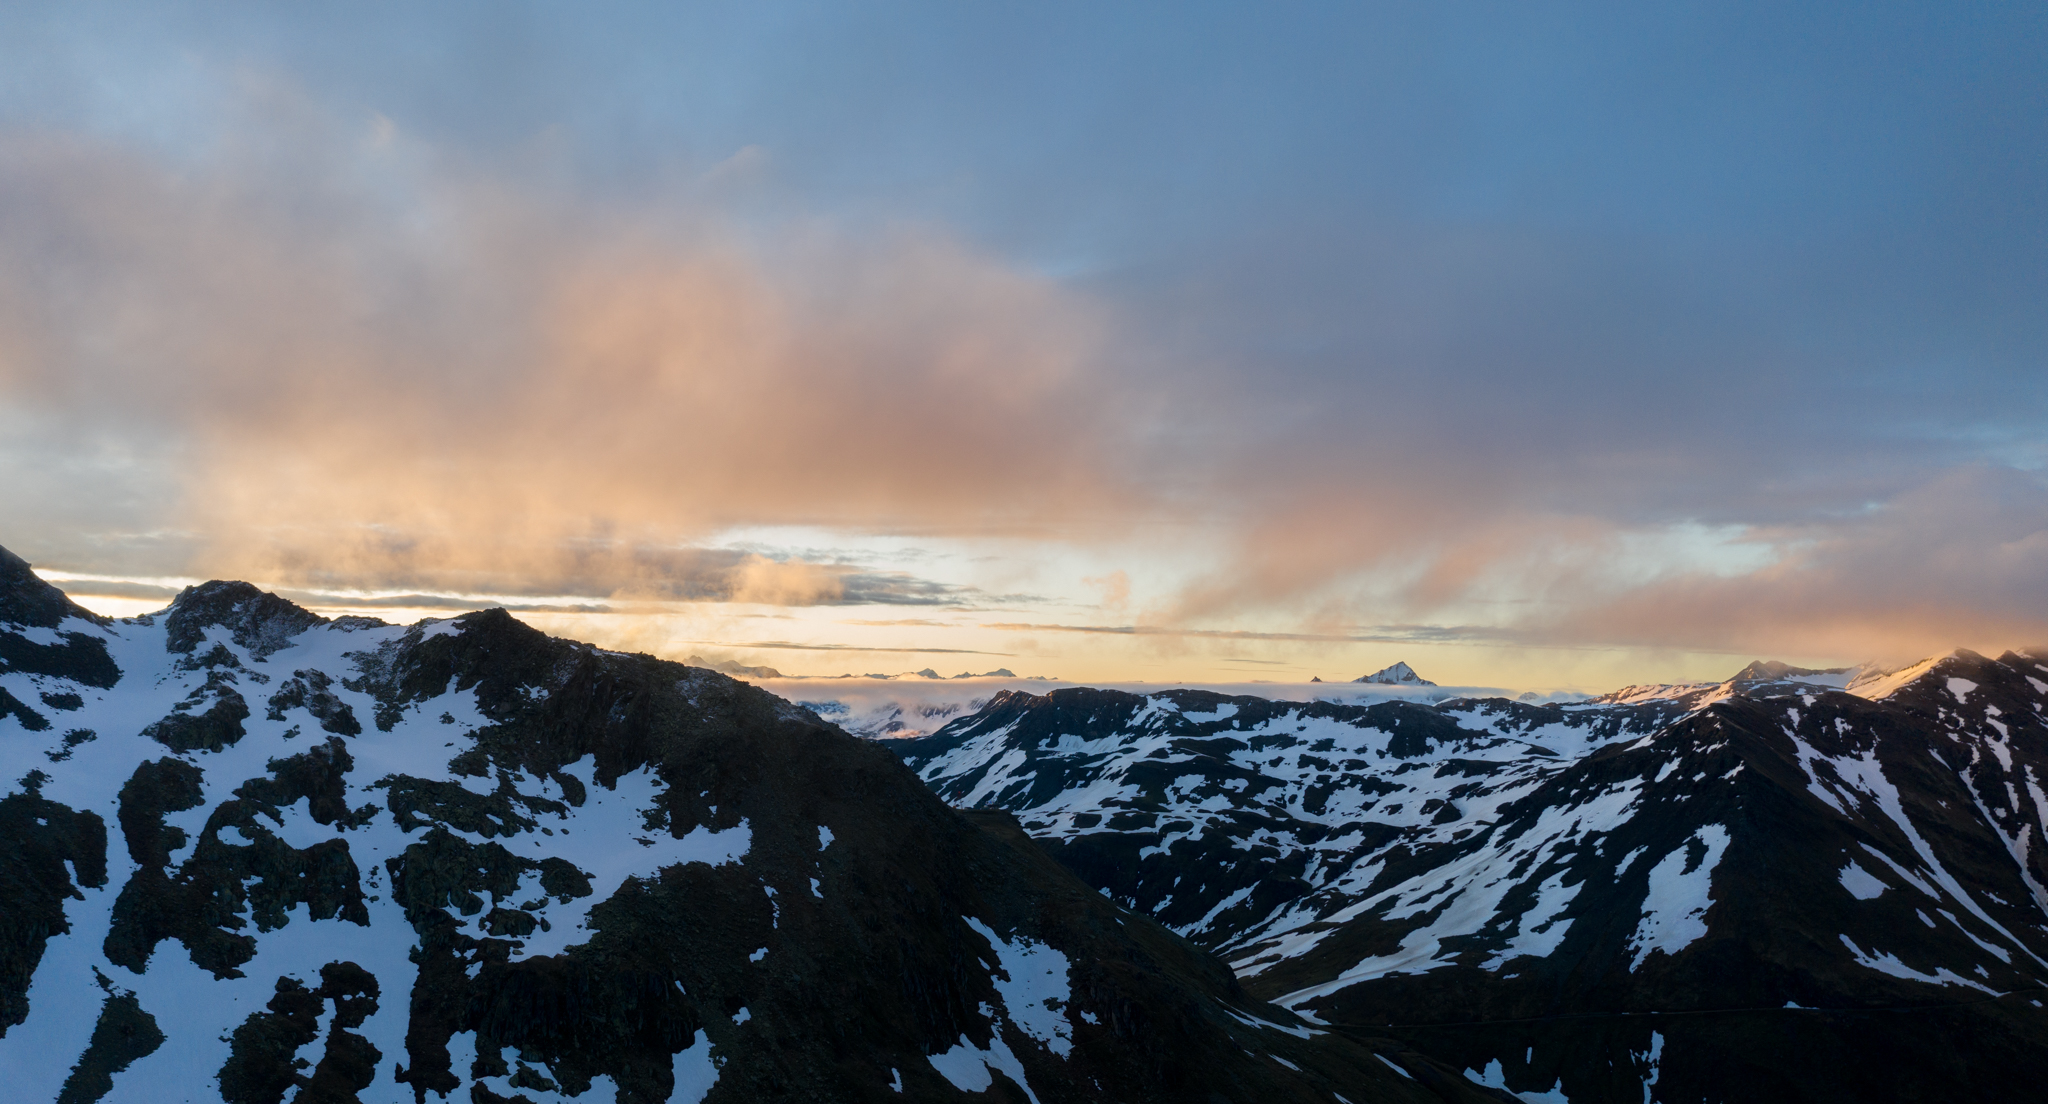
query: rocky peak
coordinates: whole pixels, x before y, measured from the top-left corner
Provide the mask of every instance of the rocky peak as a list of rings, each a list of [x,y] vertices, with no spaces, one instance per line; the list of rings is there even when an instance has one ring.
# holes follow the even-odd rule
[[[1434,682],[1421,678],[1413,668],[1405,662],[1398,662],[1372,674],[1358,678],[1353,682],[1367,684],[1423,686],[1436,686]]]
[[[285,646],[292,637],[329,620],[249,583],[214,580],[184,589],[173,602],[166,619],[168,651],[190,653],[203,639],[207,628],[217,626],[228,628],[235,643],[259,659]]]
[[[77,606],[60,590],[36,576],[27,560],[0,546],[0,623],[53,629],[69,618],[76,617],[103,624],[106,619]]]

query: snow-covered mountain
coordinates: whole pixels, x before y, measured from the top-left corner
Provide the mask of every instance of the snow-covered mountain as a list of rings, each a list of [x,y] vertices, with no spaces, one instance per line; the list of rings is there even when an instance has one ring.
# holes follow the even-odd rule
[[[1182,691],[1144,694],[1082,689],[1006,694],[926,738],[894,745],[935,791],[957,806],[1010,809],[1048,852],[1107,894],[1226,956],[1251,991],[1357,1037],[1392,1036],[1525,1099],[1592,1101],[2023,1099],[2048,1071],[2048,861],[2042,831],[2048,808],[2048,668],[2041,655],[1956,653],[1896,671],[1814,671],[1757,663],[1722,684],[1633,690],[1584,704],[1538,705],[1501,699],[1347,705]]]
[[[749,678],[755,685],[802,705],[854,735],[887,740],[902,740],[931,735],[949,722],[982,709],[1004,690],[1042,695],[1056,689],[1076,687],[1079,683],[996,672],[934,681],[912,677],[900,679]],[[1198,688],[1228,696],[1302,695],[1310,700],[1353,705],[1405,700],[1423,702],[1502,693],[1499,689],[1475,687],[1439,687],[1431,682],[1375,683],[1351,682],[1282,685],[1270,682],[1215,683]],[[1159,693],[1161,684],[1126,683],[1094,688],[1124,690],[1141,696]],[[1582,701],[1585,695],[1571,694],[1568,701]],[[1527,700],[1545,700],[1529,693]]]
[[[1033,846],[1006,813],[950,810],[884,747],[846,735],[795,704],[706,670],[547,637],[498,610],[403,627],[355,617],[330,621],[239,582],[195,586],[161,614],[115,622],[82,611],[3,549],[0,553],[0,1078],[6,1101],[401,1102],[869,1100],[1488,1100],[1456,1072],[1392,1040],[1366,1045],[1248,996],[1219,960],[1103,898]]]
[[[1403,661],[1384,668],[1374,673],[1363,676],[1353,681],[1359,683],[1382,685],[1399,685],[1433,687],[1436,683],[1422,678],[1410,665]]]

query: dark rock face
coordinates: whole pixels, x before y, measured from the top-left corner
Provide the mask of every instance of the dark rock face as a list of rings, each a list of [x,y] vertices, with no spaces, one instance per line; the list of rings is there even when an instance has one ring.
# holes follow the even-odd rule
[[[1050,859],[1004,813],[952,811],[885,749],[843,734],[801,708],[709,671],[547,638],[497,610],[407,628],[299,615],[238,584],[189,590],[172,615],[105,626],[121,657],[143,657],[111,693],[11,671],[0,678],[16,695],[74,693],[96,738],[73,742],[0,719],[0,753],[18,786],[0,802],[0,1068],[20,1099],[281,1101],[878,1100],[1484,1100],[1492,1097],[1407,1046],[1316,1029],[1246,993],[1222,963],[1146,918],[1119,908]],[[265,711],[206,721],[252,686],[271,687]],[[105,821],[117,821],[122,845],[108,862]]]
[[[1866,685],[1868,697],[1832,689],[1849,673],[1757,664],[1727,683],[1628,702],[1559,707],[1498,700],[1356,708],[1173,692],[1144,698],[1089,690],[1008,696],[901,750],[931,786],[953,801],[1014,810],[1045,848],[1088,881],[1230,958],[1249,990],[1358,1036],[1391,1035],[1495,1087],[1592,1101],[1990,1099],[2024,1097],[2048,1067],[2048,850],[2045,846],[2048,672],[2041,656],[1958,654]]]
[[[34,574],[29,563],[5,548],[0,548],[0,624],[32,628],[57,629],[66,621],[74,618],[103,625],[106,620],[71,602],[61,590],[45,582]]]
[[[362,728],[351,707],[332,692],[332,680],[324,673],[317,670],[301,670],[295,672],[268,701],[267,718],[273,720],[285,720],[287,711],[296,708],[304,708],[323,730],[343,736],[361,735]]]
[[[24,1021],[28,1013],[27,992],[50,938],[71,931],[64,902],[83,898],[80,889],[105,886],[107,877],[105,823],[91,811],[79,811],[43,798],[36,788],[40,780],[33,774],[23,780],[30,787],[0,798],[0,839],[7,843],[0,851],[0,901],[7,903],[0,925],[0,1032]]]
[[[373,1084],[381,1052],[365,1038],[353,1031],[378,1009],[379,985],[375,977],[353,962],[331,962],[319,968],[320,986],[310,990],[296,978],[282,977],[276,981],[276,993],[262,1012],[252,1013],[233,1033],[229,1057],[219,1073],[220,1096],[226,1104],[278,1104],[291,1089],[301,1090],[295,1100],[358,1100],[357,1093]],[[308,1061],[295,1057],[300,1049],[318,1040],[318,1017],[331,1005],[333,1016],[322,1056],[309,1075],[302,1072]]]
[[[87,687],[111,688],[121,676],[98,629],[107,621],[74,604],[59,590],[34,575],[27,561],[0,547],[0,672],[59,679]],[[42,716],[0,687],[0,714],[12,713],[24,726],[34,728]]]
[[[328,620],[247,583],[214,581],[187,588],[175,599],[165,617],[166,647],[172,652],[193,653],[209,628],[216,627],[227,629],[234,644],[258,661],[287,645],[298,634]]]
[[[105,1096],[113,1088],[113,1075],[124,1071],[135,1061],[154,1053],[165,1039],[154,1017],[141,1009],[132,991],[108,994],[95,1026],[89,1044],[59,1090],[56,1104],[92,1104]]]
[[[230,671],[214,671],[183,700],[174,705],[171,713],[146,728],[142,734],[176,752],[203,750],[218,752],[238,742],[245,733],[243,722],[251,715],[246,701],[234,687],[236,679]]]

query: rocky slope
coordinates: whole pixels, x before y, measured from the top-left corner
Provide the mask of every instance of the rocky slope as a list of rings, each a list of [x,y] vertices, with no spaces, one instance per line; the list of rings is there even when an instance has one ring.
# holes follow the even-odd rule
[[[2039,655],[1961,653],[1894,672],[1807,671],[1760,663],[1722,684],[1633,691],[1580,706],[1538,706],[1501,699],[1343,706],[1175,691],[1147,696],[1083,689],[1007,696],[897,751],[949,802],[1014,811],[1048,852],[1109,895],[1228,957],[1250,990],[1353,1035],[1391,1034],[1489,1084],[1539,1101],[1992,1099],[2025,1097],[2048,1071],[2048,856],[2045,852],[2048,672]]]
[[[0,549],[0,1081],[18,1101],[365,1101],[1106,1100],[1413,1101],[1498,1099],[1397,1041],[1366,1045],[1248,996],[1218,960],[1096,893],[1030,843],[1007,813],[951,811],[884,747],[850,737],[797,706],[713,672],[548,638],[497,610],[402,628],[360,618],[329,621],[241,583],[210,583],[187,591],[162,615],[111,622],[86,614]]]

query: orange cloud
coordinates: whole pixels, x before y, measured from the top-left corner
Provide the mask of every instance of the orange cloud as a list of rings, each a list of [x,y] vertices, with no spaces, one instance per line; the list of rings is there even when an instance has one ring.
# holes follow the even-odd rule
[[[2038,475],[2015,471],[1919,469],[1920,490],[1883,485],[1868,516],[1819,517],[1746,531],[1773,563],[1734,571],[1630,563],[1630,541],[1692,519],[1641,507],[1659,491],[1710,480],[1681,454],[1630,438],[1579,454],[1543,436],[1565,434],[1522,410],[1408,426],[1427,391],[1334,414],[1198,361],[1129,369],[1130,322],[1088,296],[1007,264],[928,226],[857,235],[816,224],[746,229],[719,206],[721,190],[774,169],[758,152],[657,203],[597,205],[446,157],[384,120],[346,126],[267,86],[216,151],[174,167],[126,150],[50,133],[0,132],[0,416],[37,450],[80,449],[44,465],[92,492],[26,497],[47,526],[145,536],[188,557],[147,573],[245,576],[283,585],[810,604],[939,601],[945,588],[863,576],[842,564],[706,553],[693,542],[728,525],[788,525],[944,535],[1143,539],[1208,555],[1209,567],[1173,595],[1141,576],[1146,648],[1192,641],[1356,641],[1398,624],[1397,637],[1856,655],[2048,639],[2048,496]],[[1120,571],[1084,581],[1120,611],[1134,588]],[[1080,634],[1037,615],[1006,630]],[[1671,493],[1741,518],[1727,499]],[[1619,506],[1600,497],[1618,486],[1639,497]]]
[[[315,584],[325,577],[487,590],[492,580],[595,572],[627,590],[648,584],[634,550],[675,547],[723,525],[794,523],[951,533],[1051,531],[1082,517],[1115,517],[1143,501],[1125,479],[1099,359],[1108,320],[1086,301],[920,228],[859,241],[813,226],[755,241],[721,229],[708,210],[594,214],[561,198],[513,189],[393,145],[388,126],[353,152],[330,131],[283,143],[276,167],[236,159],[179,173],[119,151],[44,135],[0,134],[8,163],[1,294],[0,386],[15,400],[79,423],[151,426],[167,434],[183,497],[159,512],[204,539],[194,557],[207,571]],[[829,594],[833,576],[763,561],[741,572],[738,592],[796,601]]]

